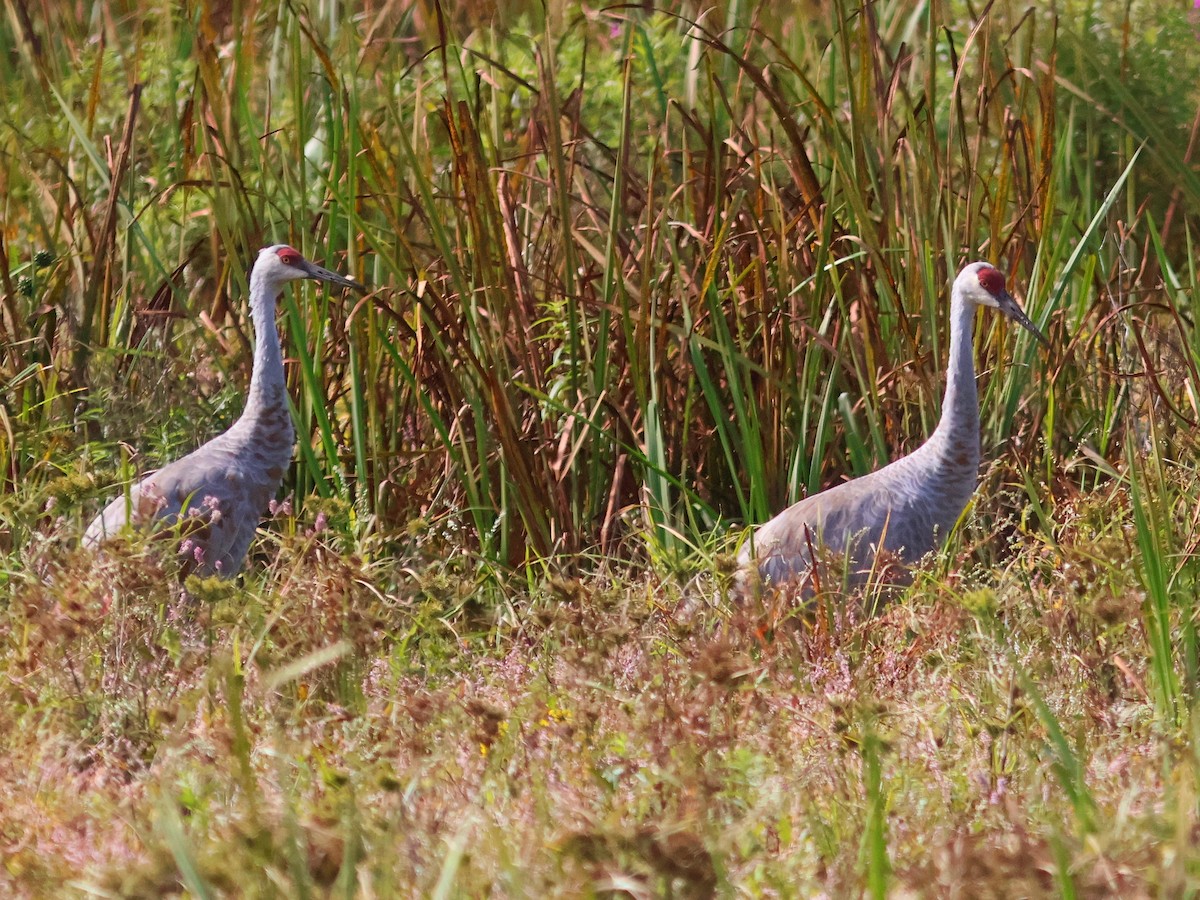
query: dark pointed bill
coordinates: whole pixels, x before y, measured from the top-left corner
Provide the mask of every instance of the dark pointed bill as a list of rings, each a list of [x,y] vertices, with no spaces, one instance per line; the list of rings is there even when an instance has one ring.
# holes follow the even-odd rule
[[[309,278],[349,288],[363,294],[367,292],[366,287],[359,282],[310,262],[306,260],[304,269]]]
[[[1002,313],[1018,322],[1035,336],[1044,346],[1049,347],[1050,343],[1046,337],[1037,327],[1015,300],[1008,292],[1004,291],[998,298],[998,307]]]

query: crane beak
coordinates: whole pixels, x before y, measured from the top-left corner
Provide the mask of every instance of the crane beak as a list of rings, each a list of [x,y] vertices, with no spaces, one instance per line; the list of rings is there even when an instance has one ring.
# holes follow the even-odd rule
[[[1003,314],[1019,323],[1036,337],[1040,343],[1049,348],[1051,344],[1046,337],[1037,327],[1009,293],[1005,290],[998,299],[997,307]]]
[[[309,262],[304,270],[308,278],[348,288],[363,294],[367,292],[366,287],[360,283],[345,276]]]

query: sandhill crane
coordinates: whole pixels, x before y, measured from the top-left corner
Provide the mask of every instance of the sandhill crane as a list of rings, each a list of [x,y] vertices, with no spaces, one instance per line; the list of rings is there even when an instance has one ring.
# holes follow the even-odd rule
[[[292,247],[280,244],[261,249],[250,276],[250,307],[255,336],[251,382],[243,414],[231,428],[189,454],[152,473],[110,502],[88,526],[82,542],[93,549],[128,525],[143,525],[151,522],[180,523],[183,539],[180,548],[184,571],[231,577],[239,570],[256,529],[280,485],[292,455],[294,432],[289,410],[281,348],[275,321],[276,301],[286,282],[306,278],[364,291],[359,283],[310,262]]]
[[[757,529],[741,548],[738,592],[745,593],[754,582],[755,567],[762,585],[778,587],[789,584],[802,596],[811,596],[812,549],[822,547],[847,559],[850,584],[861,585],[869,577],[879,547],[891,552],[907,567],[940,546],[966,506],[977,485],[980,446],[978,398],[973,361],[972,328],[977,306],[988,306],[1017,321],[1047,346],[1047,340],[1006,290],[1004,274],[985,261],[965,265],[953,283],[950,308],[951,329],[947,381],[940,422],[922,447],[878,470],[799,501]]]

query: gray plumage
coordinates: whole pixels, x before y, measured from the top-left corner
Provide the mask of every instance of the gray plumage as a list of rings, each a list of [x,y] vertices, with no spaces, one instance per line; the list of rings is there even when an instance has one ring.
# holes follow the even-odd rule
[[[928,440],[913,453],[871,473],[801,500],[757,529],[741,549],[738,560],[742,568],[740,589],[745,592],[756,568],[762,584],[776,587],[794,582],[801,596],[812,594],[810,545],[847,556],[851,586],[866,582],[880,547],[894,554],[907,567],[941,545],[964,510],[977,485],[980,450],[978,398],[973,359],[972,325],[977,306],[993,307],[1031,331],[1044,344],[1048,342],[1007,291],[1003,274],[986,262],[975,262],[963,268],[952,285],[950,351],[946,390],[940,422]]]
[[[279,487],[292,455],[294,432],[289,411],[280,342],[275,323],[276,301],[286,281],[309,278],[363,291],[360,284],[310,262],[288,245],[276,245],[261,249],[250,276],[250,307],[255,336],[252,376],[245,407],[239,420],[227,431],[187,455],[154,472],[118,495],[95,518],[84,533],[83,544],[94,549],[129,525],[140,526],[153,522],[180,523],[183,540],[180,549],[185,571],[232,577],[240,568],[257,527]]]

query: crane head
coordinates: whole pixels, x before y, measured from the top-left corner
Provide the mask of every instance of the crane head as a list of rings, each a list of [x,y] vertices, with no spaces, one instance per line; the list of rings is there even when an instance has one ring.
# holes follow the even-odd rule
[[[1049,341],[1026,314],[1007,290],[1004,275],[1000,270],[986,262],[975,262],[964,267],[956,278],[953,289],[954,294],[976,304],[997,309],[1007,317],[1016,321],[1029,331],[1045,346],[1049,346]]]
[[[317,265],[309,261],[293,248],[287,245],[281,244],[263,248],[259,253],[251,277],[278,287],[288,281],[303,279],[322,281],[349,288],[365,294],[365,287],[354,280]]]

